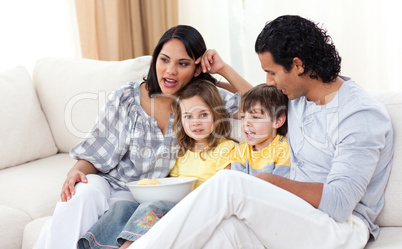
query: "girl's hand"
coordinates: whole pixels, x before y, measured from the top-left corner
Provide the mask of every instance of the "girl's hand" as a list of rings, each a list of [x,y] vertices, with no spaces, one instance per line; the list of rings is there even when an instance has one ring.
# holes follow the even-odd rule
[[[60,195],[62,203],[63,202],[69,201],[75,193],[75,185],[78,181],[79,182],[87,183],[88,181],[85,174],[82,172],[78,170],[74,170],[76,171],[70,171],[63,185],[61,195]]]
[[[226,64],[219,55],[215,49],[208,49],[204,54],[203,56],[196,60],[196,64],[201,63],[201,67],[203,72],[205,73],[209,73],[213,74],[217,73],[220,74],[220,72],[226,65]]]

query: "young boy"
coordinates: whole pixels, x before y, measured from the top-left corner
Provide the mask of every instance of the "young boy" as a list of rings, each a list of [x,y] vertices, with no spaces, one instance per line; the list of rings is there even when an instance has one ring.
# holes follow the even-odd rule
[[[286,118],[288,98],[275,87],[269,86],[264,83],[254,87],[244,94],[240,102],[241,129],[247,139],[235,147],[233,158],[231,165],[231,169],[241,171],[251,175],[263,172],[287,177],[290,171],[290,156],[288,140],[285,136],[287,132],[287,125]]]

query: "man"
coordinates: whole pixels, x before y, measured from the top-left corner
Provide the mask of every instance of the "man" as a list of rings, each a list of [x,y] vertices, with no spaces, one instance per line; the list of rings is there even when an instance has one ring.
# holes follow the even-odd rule
[[[374,239],[378,236],[379,227],[373,223],[384,205],[384,190],[390,173],[393,150],[393,133],[391,123],[385,109],[349,78],[340,76],[340,58],[330,38],[325,31],[312,22],[298,16],[282,16],[266,24],[254,46],[266,75],[267,85],[274,85],[289,97],[288,115],[289,139],[291,150],[291,170],[289,179],[266,173],[258,173],[255,177],[227,170],[220,172],[188,196],[173,209],[147,234],[129,248],[315,248],[352,248],[364,248],[370,236]]]

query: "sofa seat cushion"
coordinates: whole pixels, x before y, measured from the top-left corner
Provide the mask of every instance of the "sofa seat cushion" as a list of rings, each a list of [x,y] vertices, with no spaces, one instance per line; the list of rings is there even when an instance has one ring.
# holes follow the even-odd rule
[[[69,152],[72,147],[80,141],[93,126],[97,116],[101,109],[105,104],[109,94],[118,87],[131,81],[142,82],[148,72],[151,56],[145,56],[123,61],[104,61],[76,58],[45,58],[41,59],[36,63],[33,74],[33,79],[39,98],[48,121],[57,146],[60,152]]]
[[[51,216],[47,216],[32,221],[25,226],[22,242],[22,249],[32,249],[36,242],[39,237],[42,228],[45,223],[51,219]]]
[[[0,126],[0,169],[9,167],[40,158],[56,154],[57,150],[48,124],[34,89],[31,78],[27,70],[23,67],[16,67],[0,74],[0,84],[1,88],[0,95],[0,115],[1,119]]]
[[[1,237],[8,238],[4,240],[0,240],[0,248],[15,249],[20,249],[22,244],[21,239],[23,235],[25,225],[31,221],[30,217],[20,210],[16,208],[7,207],[7,206],[0,205],[0,230],[2,234]]]
[[[379,236],[375,242],[369,242],[365,248],[366,249],[398,249],[402,248],[402,235],[401,237],[402,231],[402,227],[381,227]]]
[[[0,179],[0,205],[4,205],[13,208],[19,209],[32,219],[34,219],[45,216],[52,215],[55,207],[60,197],[60,192],[68,171],[74,164],[76,160],[72,159],[68,154],[63,153],[34,161],[17,166],[1,170]]]
[[[402,92],[395,93],[389,92],[383,92],[374,94],[373,94],[376,99],[385,105],[392,122],[394,133],[394,150],[393,163],[391,173],[385,192],[385,204],[384,208],[378,217],[376,222],[381,226],[402,226],[402,154],[402,117],[401,113],[402,107]]]

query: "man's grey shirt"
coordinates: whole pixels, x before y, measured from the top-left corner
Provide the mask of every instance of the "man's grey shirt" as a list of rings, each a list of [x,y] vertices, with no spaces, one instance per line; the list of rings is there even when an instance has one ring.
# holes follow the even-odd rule
[[[360,218],[365,222],[373,236],[377,237],[379,230],[378,226],[373,223],[384,205],[384,191],[390,174],[393,152],[393,132],[390,119],[384,106],[376,101],[351,79],[344,77],[345,81],[332,101],[324,106],[309,101],[304,97],[289,101],[288,119],[289,129],[288,135],[291,149],[291,165],[290,179],[305,182],[322,182],[324,186],[319,209],[326,213],[335,220],[339,222],[345,221],[352,213]]]

